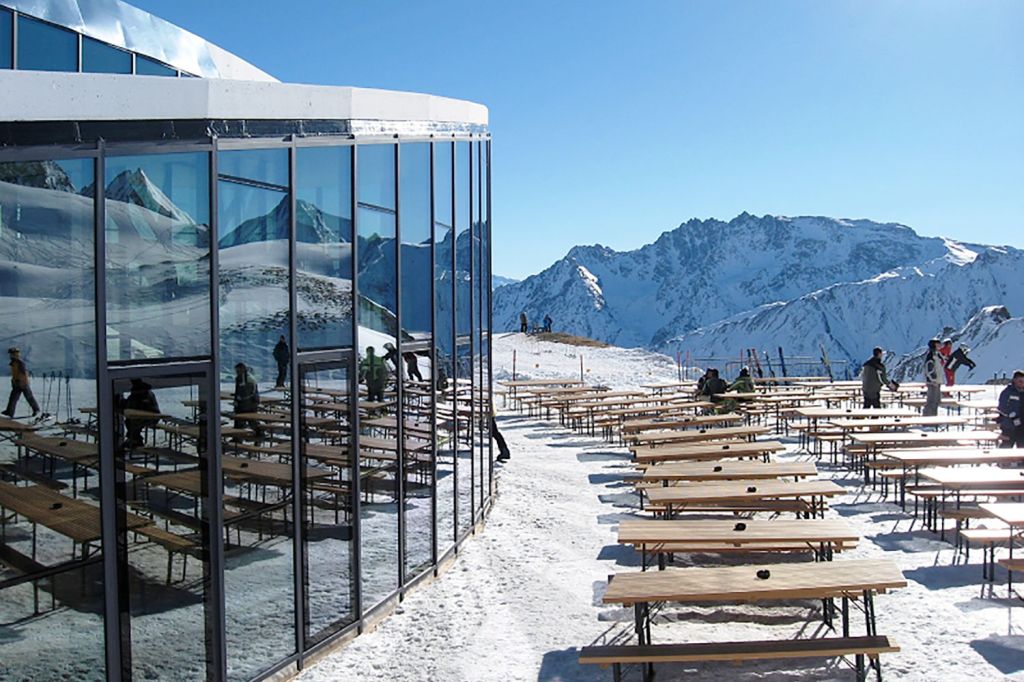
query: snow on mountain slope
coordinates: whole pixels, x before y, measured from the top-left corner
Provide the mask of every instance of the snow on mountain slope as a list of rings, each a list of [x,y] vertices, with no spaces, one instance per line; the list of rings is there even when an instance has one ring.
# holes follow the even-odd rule
[[[661,346],[662,351],[686,350],[694,357],[733,356],[740,347],[771,348],[782,346],[787,355],[820,355],[819,344],[824,344],[832,360],[845,359],[857,368],[870,354],[872,347],[878,345],[901,354],[922,346],[933,336],[949,335],[985,305],[1006,305],[1012,310],[1024,310],[1024,292],[1018,287],[1020,274],[1024,269],[1024,251],[989,247],[970,260],[942,260],[922,268],[911,268],[858,282],[838,284],[810,293],[787,303],[769,305],[731,317],[672,339]]]
[[[964,346],[969,349],[969,357],[977,364],[973,370],[965,366],[958,369],[956,375],[956,383],[983,383],[994,378],[1012,375],[1013,370],[1024,368],[1024,317],[1011,317],[1009,310],[1004,306],[987,306],[979,310],[960,330],[944,335],[953,341],[955,347]],[[891,375],[899,381],[919,380],[923,373],[925,350],[923,346],[900,357],[892,366]]]
[[[578,246],[545,271],[494,291],[494,321],[496,330],[516,329],[521,310],[534,320],[550,313],[557,329],[624,346],[662,347],[668,339],[762,305],[791,300],[837,283],[862,281],[892,270],[930,264],[934,268],[970,262],[977,248],[938,238],[923,238],[904,225],[815,217],[753,216],[745,213],[728,222],[693,219],[635,251],[619,252],[600,246]]]

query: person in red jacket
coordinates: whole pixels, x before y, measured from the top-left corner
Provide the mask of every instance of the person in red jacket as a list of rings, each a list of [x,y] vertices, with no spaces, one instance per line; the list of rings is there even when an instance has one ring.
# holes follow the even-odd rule
[[[946,385],[950,386],[954,385],[955,375],[955,371],[949,367],[951,356],[953,352],[952,341],[949,337],[943,340],[943,342],[938,351],[942,360]]]

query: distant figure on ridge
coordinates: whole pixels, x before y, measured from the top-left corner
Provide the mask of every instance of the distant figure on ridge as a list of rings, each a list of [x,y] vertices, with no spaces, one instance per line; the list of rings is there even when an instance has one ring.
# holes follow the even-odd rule
[[[520,333],[528,333],[528,320],[525,311],[520,313],[519,319],[520,323]]]
[[[1000,448],[1011,448],[1015,446],[1019,449],[1024,448],[1024,405],[1024,370],[1014,370],[1011,382],[1000,394],[998,404],[999,416],[997,420],[1002,433],[999,443]]]
[[[553,320],[547,313],[543,319],[543,325],[544,325],[543,329],[545,333],[552,333],[552,326]]]
[[[748,367],[742,367],[736,380],[728,387],[728,391],[742,393],[752,393],[756,390]]]
[[[20,349],[12,346],[8,351],[10,359],[11,377],[11,390],[6,410],[1,413],[13,419],[17,404],[23,394],[31,408],[33,417],[39,413],[40,409],[31,389],[29,375],[26,364],[21,358]]]
[[[922,412],[923,416],[937,416],[941,397],[941,390],[942,380],[941,376],[942,360],[938,350],[940,345],[939,339],[934,338],[929,341],[924,370],[926,387],[926,401]]]
[[[944,369],[945,383],[948,387],[954,385],[955,371],[950,368],[952,353],[953,355],[952,340],[949,338],[944,338],[938,352],[941,357]]]
[[[278,368],[278,372],[275,387],[280,388],[284,388],[287,375],[287,371],[290,358],[290,349],[287,343],[284,335],[280,335],[279,340],[273,350],[273,356]]]
[[[872,352],[872,357],[862,364],[861,375],[863,399],[863,408],[868,409],[881,409],[881,400],[880,396],[882,387],[886,387],[893,391],[897,390],[898,384],[888,379],[886,367],[882,361],[883,349],[879,347],[875,347]]]

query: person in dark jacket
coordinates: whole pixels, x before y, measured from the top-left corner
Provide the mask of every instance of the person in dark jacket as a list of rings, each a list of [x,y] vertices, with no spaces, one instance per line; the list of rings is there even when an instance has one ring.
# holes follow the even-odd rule
[[[863,363],[861,370],[863,405],[864,409],[881,409],[881,389],[885,387],[895,391],[895,384],[888,378],[886,367],[882,361],[883,349],[875,346],[872,353],[872,357]]]
[[[424,380],[420,372],[418,364],[418,358],[416,353],[407,351],[402,354],[404,360],[406,364],[406,370],[409,381],[415,380],[422,383]]]
[[[543,319],[543,324],[544,332],[548,333],[552,333],[552,328],[553,320],[547,313]]]
[[[700,394],[708,398],[713,402],[719,402],[723,393],[727,392],[729,387],[726,381],[720,378],[718,370],[714,368],[710,368],[707,372]]]
[[[20,349],[12,346],[8,351],[10,359],[11,377],[11,390],[6,410],[2,414],[13,419],[17,404],[23,394],[32,410],[32,417],[38,415],[40,409],[31,389],[28,369],[25,363],[21,358]]]
[[[1013,372],[1011,383],[1000,393],[998,404],[998,416],[997,420],[1002,433],[999,444],[1000,448],[1011,448],[1015,446],[1019,449],[1024,448],[1024,370],[1017,370]]]
[[[235,387],[233,397],[233,409],[236,414],[257,412],[260,404],[260,399],[258,385],[245,363],[240,362],[235,365]],[[249,424],[248,420],[235,419],[235,428],[244,428]]]
[[[287,376],[287,371],[290,360],[290,349],[287,343],[284,335],[281,335],[273,350],[273,357],[278,367],[278,371],[275,388],[284,388]]]
[[[528,333],[528,320],[525,311],[520,313],[519,319],[520,321],[520,333]]]
[[[123,404],[125,408],[144,412],[159,413],[160,407],[150,384],[140,379],[132,379],[129,393]],[[159,419],[125,416],[125,427],[129,447],[140,447],[146,444],[143,433],[145,428],[152,428],[158,423]]]
[[[367,385],[367,399],[371,402],[384,402],[384,389],[387,377],[387,369],[383,359],[376,354],[375,347],[369,345],[366,350],[367,355],[359,364],[359,379]]]
[[[937,416],[941,397],[941,388],[943,380],[942,373],[943,365],[941,356],[938,351],[940,344],[940,339],[934,338],[929,341],[925,362],[926,401],[922,412],[923,416]]]

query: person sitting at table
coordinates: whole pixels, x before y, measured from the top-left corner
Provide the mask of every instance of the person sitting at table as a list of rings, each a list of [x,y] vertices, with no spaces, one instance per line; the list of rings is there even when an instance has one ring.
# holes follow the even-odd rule
[[[751,393],[755,391],[754,384],[748,368],[747,366],[742,367],[736,380],[730,385],[728,389],[731,392],[746,393]]]
[[[235,365],[235,387],[233,397],[233,407],[235,414],[257,412],[260,404],[260,399],[258,385],[245,363],[240,362]],[[235,428],[244,428],[249,424],[248,420],[235,419]]]
[[[136,378],[131,380],[131,385],[129,393],[123,404],[124,408],[146,412],[159,413],[160,407],[150,384],[141,379]],[[159,419],[125,416],[125,427],[127,435],[128,447],[133,448],[145,445],[144,429],[155,427]]]
[[[883,349],[879,347],[875,347],[872,352],[872,357],[862,365],[861,374],[863,401],[863,409],[881,409],[881,390],[883,386],[895,391],[897,385],[888,379],[886,367],[882,361]]]
[[[999,442],[999,448],[1011,448],[1015,446],[1019,449],[1024,447],[1024,370],[1014,370],[1012,380],[1000,394],[998,404],[998,416],[997,421],[1002,432]]]
[[[369,402],[383,402],[385,385],[387,377],[387,370],[382,357],[376,355],[375,346],[368,346],[366,350],[367,355],[359,364],[359,380],[367,385],[367,397]]]
[[[699,395],[706,397],[713,402],[719,402],[721,399],[721,395],[729,389],[729,385],[719,376],[719,371],[715,368],[709,368],[707,372],[700,390]]]

